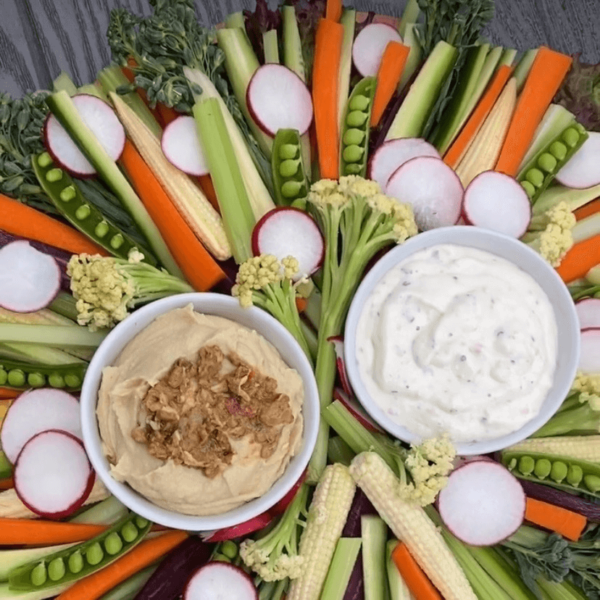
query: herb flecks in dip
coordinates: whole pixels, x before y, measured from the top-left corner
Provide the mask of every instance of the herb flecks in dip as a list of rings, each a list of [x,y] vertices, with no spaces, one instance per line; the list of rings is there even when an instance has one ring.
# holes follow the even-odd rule
[[[366,303],[358,324],[356,350],[360,377],[371,397],[391,420],[423,438],[448,433],[452,442],[469,442],[496,438],[517,430],[537,415],[553,381],[557,355],[557,330],[554,312],[547,296],[533,278],[510,262],[493,254],[465,246],[442,244],[416,252],[391,269],[376,285]]]
[[[171,459],[175,464],[200,469],[208,478],[214,478],[230,465],[235,454],[231,441],[250,435],[252,442],[261,446],[260,457],[267,459],[275,452],[283,426],[294,421],[288,396],[279,393],[276,379],[265,376],[232,352],[226,356],[217,345],[201,347],[195,363],[183,358],[177,360],[167,375],[149,390],[143,400],[139,417],[142,425],[133,430],[132,435],[136,441],[147,445],[151,455],[163,460]]]

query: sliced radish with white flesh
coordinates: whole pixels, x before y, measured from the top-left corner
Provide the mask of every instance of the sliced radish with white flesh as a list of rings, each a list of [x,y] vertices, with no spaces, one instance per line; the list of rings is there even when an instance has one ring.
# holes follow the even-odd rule
[[[183,596],[183,600],[258,600],[258,593],[250,576],[241,569],[233,565],[221,562],[211,562],[196,571],[187,583]]]
[[[7,244],[0,251],[0,306],[13,312],[26,313],[41,310],[52,302],[60,290],[61,282],[61,270],[56,260],[51,256],[34,248],[26,241],[18,241]]]
[[[307,212],[291,207],[278,207],[265,214],[255,225],[252,236],[252,247],[255,255],[268,254],[275,256],[279,260],[292,255],[299,263],[297,279],[311,275],[319,269],[323,260],[325,247],[323,237],[317,223]]]
[[[208,174],[209,172],[205,157],[201,146],[194,117],[188,116],[180,116],[170,123],[164,130],[161,141],[162,150],[167,160],[177,168],[189,175],[196,176],[200,176]]]
[[[477,546],[490,546],[498,544],[512,535],[523,523],[526,505],[526,496],[520,483],[504,466],[489,460],[468,461],[449,475],[447,484],[441,491],[438,497],[438,506],[440,515],[445,524],[455,537],[470,545]]]
[[[600,328],[590,328],[582,330],[581,335],[579,369],[580,370],[586,373],[600,373]]]
[[[370,160],[369,169],[369,178],[379,183],[382,189],[385,189],[390,178],[398,168],[408,161],[418,157],[422,157],[426,156],[440,158],[440,156],[436,148],[421,138],[400,138],[386,141],[377,149]]]
[[[269,511],[267,511],[243,523],[233,526],[217,530],[210,532],[206,532],[202,534],[203,541],[212,543],[221,542],[247,536],[268,526],[273,521],[274,517]]]
[[[309,130],[313,117],[313,107],[311,94],[305,83],[291,70],[281,65],[271,63],[262,66],[255,72],[248,86],[246,99],[249,112],[260,128],[271,136],[275,136],[279,129],[297,129],[301,136]]]
[[[382,429],[372,420],[359,404],[352,394],[349,395],[339,388],[335,388],[333,392],[333,399],[339,401],[352,415],[359,423],[369,431],[383,433]]]
[[[355,38],[352,51],[352,56],[354,64],[359,73],[364,77],[369,76],[376,76],[378,72],[384,52],[389,42],[395,42],[402,43],[402,39],[397,30],[393,27],[386,23],[372,23],[365,26]]]
[[[18,397],[9,408],[0,431],[0,440],[2,448],[10,462],[14,464],[21,450],[30,439],[39,433],[51,429],[56,429],[68,432],[78,438],[82,438],[80,415],[80,405],[77,399],[64,391],[48,388],[26,391]]]
[[[344,343],[342,336],[333,336],[328,338],[328,341],[334,345],[337,369],[343,391],[349,396],[353,396],[353,392],[348,379],[345,362]]]
[[[22,502],[33,512],[45,518],[62,518],[70,515],[83,505],[90,493],[94,483],[95,475],[81,441],[67,432],[56,430],[49,430],[38,434],[29,440],[19,455],[14,470],[14,479],[15,491]]]
[[[589,132],[589,137],[580,148],[556,175],[556,180],[566,187],[579,189],[592,187],[600,183],[600,132]]]
[[[465,190],[463,206],[463,215],[466,222],[472,225],[501,233],[518,239],[525,234],[531,219],[531,204],[525,190],[514,178],[502,173],[491,171],[486,171],[474,178]]]
[[[79,115],[110,157],[115,161],[119,159],[123,151],[126,139],[125,130],[111,107],[101,99],[91,95],[81,94],[73,97],[72,101],[76,108]],[[95,169],[64,128],[55,115],[49,113],[44,128],[45,144],[49,152],[58,163],[72,174],[80,176],[91,176],[97,173]]]
[[[600,298],[586,298],[576,302],[575,306],[581,330],[589,329],[600,328]]]
[[[460,217],[464,190],[459,178],[454,171],[440,159],[432,157],[419,157],[406,162],[392,175],[385,189],[386,194],[395,198],[402,202],[412,205],[417,225],[421,231],[447,226],[455,225]]]

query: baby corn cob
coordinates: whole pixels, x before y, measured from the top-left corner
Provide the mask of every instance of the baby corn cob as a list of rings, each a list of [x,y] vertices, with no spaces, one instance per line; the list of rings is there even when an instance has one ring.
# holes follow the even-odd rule
[[[538,452],[559,455],[566,457],[593,462],[600,462],[600,435],[590,435],[586,436],[564,436],[527,439],[507,449],[507,451],[532,452]]]
[[[372,452],[363,452],[355,458],[350,467],[351,475],[373,504],[379,514],[386,522],[396,536],[405,543],[415,559],[441,594],[447,600],[477,600],[477,596],[473,592],[464,573],[436,527],[420,506],[404,502],[397,493],[398,480],[380,456]]]
[[[291,582],[287,600],[318,600],[327,575],[337,542],[341,536],[351,505],[356,487],[348,468],[340,463],[326,467],[316,488],[309,511],[307,525],[300,542],[300,556],[304,558],[302,575]]]

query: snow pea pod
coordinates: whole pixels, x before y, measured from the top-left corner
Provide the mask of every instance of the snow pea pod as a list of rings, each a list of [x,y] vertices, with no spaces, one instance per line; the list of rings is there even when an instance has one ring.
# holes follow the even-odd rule
[[[80,390],[88,364],[83,362],[61,365],[45,365],[4,359],[0,358],[0,381],[12,387],[25,389],[29,388],[48,387],[62,388],[73,391]]]
[[[144,262],[156,266],[158,261],[146,248],[142,248],[130,237],[105,217],[99,209],[87,202],[76,183],[69,174],[54,163],[49,153],[45,152],[32,158],[33,168],[41,187],[63,217],[69,221],[72,225],[100,246],[116,257],[127,259],[131,250],[138,249],[144,254]]]
[[[277,205],[288,206],[296,201],[308,197],[308,181],[301,148],[301,139],[298,131],[293,129],[279,129],[275,137],[271,158],[276,200]]]

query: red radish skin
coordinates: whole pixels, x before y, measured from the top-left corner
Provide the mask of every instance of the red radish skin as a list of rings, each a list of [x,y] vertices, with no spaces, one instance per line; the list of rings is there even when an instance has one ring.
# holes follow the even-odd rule
[[[18,456],[13,475],[16,494],[26,507],[39,516],[50,519],[60,519],[71,515],[83,505],[91,492],[95,479],[95,475],[84,449],[82,442],[68,432],[50,429],[37,434],[27,442]]]
[[[333,399],[339,401],[352,415],[364,428],[372,432],[379,433],[384,433],[382,429],[366,414],[356,400],[353,395],[348,395],[342,390],[335,388],[333,392]]]
[[[305,480],[306,479],[307,471],[305,470],[301,477],[294,485],[287,494],[272,507],[269,511],[272,514],[276,516],[283,514],[295,497]]]
[[[581,330],[600,328],[600,298],[585,298],[576,302],[575,306]]]
[[[344,342],[342,336],[333,336],[327,339],[328,341],[333,344],[335,349],[337,370],[343,390],[350,397],[354,395],[350,384],[346,369],[344,347]]]
[[[15,464],[22,449],[29,440],[41,432],[51,429],[55,429],[67,432],[81,440],[80,406],[79,402],[75,397],[63,391],[49,388],[44,388],[24,392],[14,401],[6,414],[0,434],[0,439],[3,450],[11,463]]]
[[[197,176],[201,176],[209,174],[208,166],[201,146],[196,124],[195,119],[190,116],[180,116],[173,121],[165,128],[161,140],[161,146],[165,156],[174,166],[188,175]]]
[[[322,264],[324,258],[325,246],[322,234],[319,227],[315,221],[308,213],[293,207],[277,207],[264,215],[255,225],[252,236],[252,247],[254,255],[269,254],[274,255],[279,261],[291,255],[299,261],[299,269],[296,279],[309,276],[316,272]]]
[[[203,541],[210,543],[220,542],[230,540],[249,535],[266,527],[273,521],[274,516],[269,510],[243,523],[230,527],[214,531],[203,535]]]
[[[390,41],[402,43],[402,39],[397,30],[388,24],[379,22],[366,25],[355,38],[352,51],[353,63],[360,74],[364,77],[377,75],[381,61],[387,45]]]
[[[195,572],[187,583],[183,596],[183,600],[258,600],[258,593],[250,576],[241,569],[228,563],[218,562],[212,562],[203,566]]]
[[[526,505],[526,497],[520,482],[501,464],[487,460],[477,460],[467,462],[452,472],[446,485],[439,494],[437,502],[440,516],[449,530],[461,541],[474,546],[492,546],[498,544],[512,535],[524,521]]]
[[[415,158],[427,156],[437,158],[441,158],[435,147],[424,140],[420,138],[403,138],[385,141],[381,146],[379,146],[371,158],[369,164],[369,178],[377,182],[384,191],[393,173],[405,163]]]
[[[279,129],[296,129],[302,135],[309,131],[313,118],[313,107],[311,94],[305,83],[292,71],[285,66],[269,63],[258,68],[249,83],[246,95],[247,106],[251,116],[260,128],[268,135],[274,137]]]
[[[600,169],[598,166],[600,163],[600,132],[589,132],[589,137],[575,154],[556,175],[556,180],[566,187],[579,189],[588,188],[600,184]]]
[[[600,328],[590,328],[582,330],[581,335],[580,356],[578,368],[585,373],[596,373],[600,372]]]
[[[523,187],[513,178],[505,174],[493,171],[486,171],[474,178],[465,191],[463,205],[463,217],[468,224],[505,234],[518,239],[525,234],[531,220],[531,204]]]
[[[126,138],[125,131],[114,111],[107,103],[95,96],[84,94],[78,94],[71,99],[82,119],[95,136],[109,156],[115,161],[119,159],[124,149]],[[44,125],[44,138],[46,148],[56,162],[66,170],[79,177],[90,177],[96,175],[96,170],[81,151],[55,116],[49,113]]]
[[[460,220],[464,189],[456,173],[440,159],[433,157],[418,157],[404,163],[391,177],[385,189],[386,194],[401,201],[412,205],[417,225],[421,231],[447,226],[455,225]]]
[[[34,248],[28,241],[16,241],[6,245],[0,249],[0,306],[11,311],[21,313],[28,313],[40,310],[51,304],[60,291],[62,275],[60,267],[55,259],[51,256]]]

